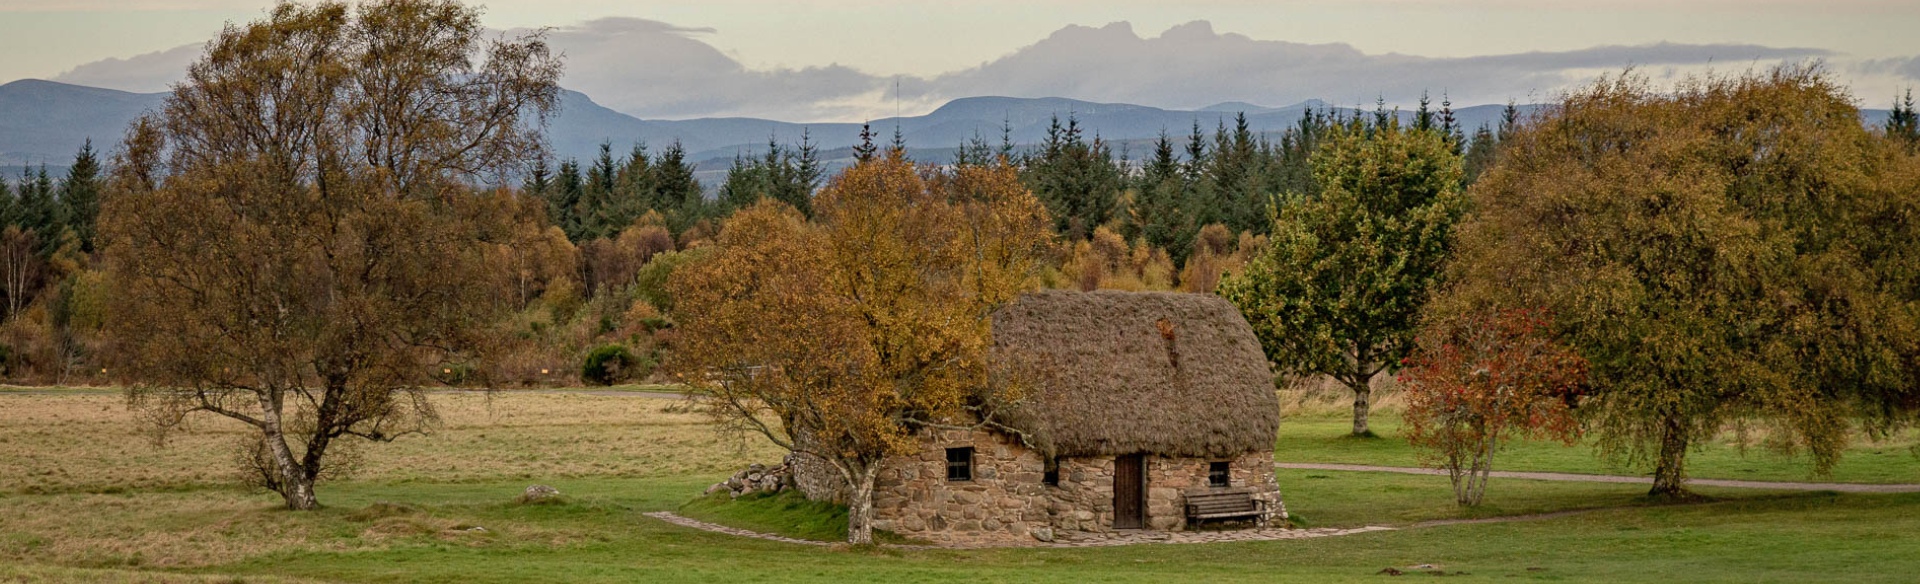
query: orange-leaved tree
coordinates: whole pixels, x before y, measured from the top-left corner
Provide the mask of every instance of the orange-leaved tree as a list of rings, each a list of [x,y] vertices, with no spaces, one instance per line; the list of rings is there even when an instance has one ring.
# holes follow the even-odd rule
[[[830,463],[849,487],[849,542],[871,543],[872,489],[882,459],[912,450],[914,434],[931,427],[993,423],[993,411],[1019,399],[1018,384],[995,380],[989,363],[990,313],[1030,286],[1049,237],[1045,211],[1005,164],[944,170],[917,168],[897,150],[859,163],[831,181],[815,199],[813,222],[783,203],[762,201],[728,219],[709,255],[676,271],[670,281],[680,339],[669,365],[683,381],[705,391],[711,411],[734,428],[758,433],[789,450]]]
[[[539,144],[539,126],[557,102],[559,64],[538,36],[486,41],[478,12],[450,0],[388,0],[351,7],[341,3],[278,4],[263,21],[225,29],[167,99],[163,113],[136,123],[120,153],[100,220],[103,257],[116,287],[108,326],[127,359],[118,372],[132,381],[129,401],[163,431],[176,428],[193,413],[210,412],[256,428],[242,443],[243,479],[280,493],[291,510],[317,507],[313,483],[339,470],[339,447],[356,437],[379,442],[426,429],[434,414],[420,387],[472,357],[494,315],[509,305],[511,255],[499,252],[525,234],[523,205],[506,193],[476,194],[472,184],[516,164]]]
[[[1543,311],[1510,309],[1462,316],[1430,326],[1399,376],[1407,403],[1404,414],[1410,443],[1425,450],[1428,459],[1449,472],[1458,505],[1479,505],[1484,495],[1494,456],[1504,440],[1519,438],[1553,438],[1570,444],[1579,436],[1579,424],[1572,412],[1586,380],[1587,363],[1573,349],[1554,340],[1547,329],[1550,323]]]

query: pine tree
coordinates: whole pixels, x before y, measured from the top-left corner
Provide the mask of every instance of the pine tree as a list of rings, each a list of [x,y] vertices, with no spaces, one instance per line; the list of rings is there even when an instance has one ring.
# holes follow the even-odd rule
[[[1190,183],[1197,183],[1204,172],[1208,157],[1206,136],[1202,131],[1197,118],[1193,123],[1185,151],[1185,172]]]
[[[553,172],[547,158],[543,155],[536,158],[529,167],[522,185],[522,192],[527,195],[544,198],[546,194],[552,188]]]
[[[1510,100],[1502,112],[1501,120],[1498,127],[1496,137],[1500,142],[1504,142],[1511,137],[1517,127],[1519,115],[1517,108],[1514,102]]]
[[[1423,90],[1415,115],[1414,125],[1413,128],[1417,131],[1432,131],[1437,129],[1436,117],[1430,108],[1430,98],[1428,92]]]
[[[1145,164],[1135,190],[1137,194],[1127,216],[1129,236],[1142,239],[1150,246],[1165,250],[1176,264],[1182,263],[1192,246],[1192,241],[1197,229],[1192,217],[1188,193],[1190,185],[1170,137],[1163,131],[1156,142],[1152,156]]]
[[[1039,151],[1027,159],[1020,178],[1047,208],[1054,219],[1056,231],[1071,239],[1088,238],[1094,229],[1114,218],[1124,184],[1124,173],[1114,160],[1108,147],[1098,138],[1089,143],[1083,136],[1076,118],[1071,116],[1063,126],[1057,116],[1050,122],[1046,140]]]
[[[1920,149],[1920,113],[1916,113],[1915,104],[1912,91],[1909,87],[1905,93],[1904,99],[1896,99],[1884,128],[1886,135],[1903,143],[1910,150]]]
[[[1464,138],[1463,131],[1451,105],[1450,97],[1444,92],[1439,116],[1441,124],[1440,128],[1444,136],[1448,139],[1452,152],[1456,155],[1460,155],[1464,146]]]
[[[77,153],[65,179],[60,186],[59,200],[66,229],[70,230],[81,252],[90,254],[94,251],[95,225],[99,210],[100,166],[89,138]]]
[[[18,225],[20,221],[20,208],[13,188],[7,179],[0,177],[0,227],[11,225]]]
[[[1233,129],[1230,133],[1222,122],[1214,137],[1212,152],[1208,161],[1202,199],[1207,207],[1197,212],[1200,224],[1223,223],[1234,231],[1250,231],[1263,234],[1267,229],[1268,192],[1260,182],[1265,172],[1261,165],[1264,161],[1245,115],[1236,115]]]
[[[550,216],[555,225],[561,228],[572,241],[579,242],[585,240],[579,208],[579,204],[584,186],[578,162],[569,158],[561,163],[553,185],[547,194],[546,199]]]
[[[868,123],[863,123],[860,135],[860,143],[853,147],[853,153],[856,163],[865,163],[871,161],[878,149],[873,140],[874,136]]]
[[[612,154],[611,143],[602,141],[592,164],[586,171],[585,183],[579,203],[582,232],[589,238],[600,238],[616,235],[631,219],[624,220],[618,206],[615,193],[617,172],[616,163]]]
[[[1492,166],[1499,146],[1499,141],[1496,135],[1487,125],[1483,124],[1475,133],[1465,152],[1463,163],[1464,170],[1463,185],[1470,185]]]
[[[953,167],[980,167],[989,166],[994,158],[993,150],[977,130],[972,137],[962,143],[956,148],[953,161]]]
[[[58,204],[54,183],[49,174],[46,166],[42,164],[33,172],[23,171],[19,198],[21,227],[37,233],[43,242],[55,239],[51,236],[56,232],[63,222],[62,211]]]
[[[705,201],[702,188],[695,176],[696,168],[685,161],[685,149],[680,142],[676,141],[661,154],[655,164],[658,199],[662,209],[675,211],[679,222],[674,225],[676,231],[690,226],[703,215]]]
[[[617,189],[619,203],[631,217],[637,218],[650,210],[660,210],[662,206],[659,200],[657,176],[646,143],[638,143],[631,150],[617,177]]]
[[[809,132],[803,128],[802,140],[796,149],[790,150],[788,156],[783,157],[783,179],[773,194],[776,198],[794,207],[806,216],[812,217],[812,196],[824,175],[824,169],[818,159],[818,150],[816,145],[811,142]]]

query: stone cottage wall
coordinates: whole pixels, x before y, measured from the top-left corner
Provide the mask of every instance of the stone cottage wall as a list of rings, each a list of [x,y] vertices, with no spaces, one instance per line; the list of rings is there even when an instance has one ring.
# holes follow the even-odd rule
[[[1038,454],[1003,435],[984,431],[940,429],[928,431],[920,437],[921,451],[915,455],[890,458],[884,462],[876,476],[874,496],[874,527],[910,537],[943,542],[985,541],[1034,538],[1033,529],[1048,527],[1043,461]],[[830,464],[813,456],[792,456],[796,486],[810,499],[845,503],[849,492],[843,479]],[[973,479],[969,481],[947,481],[946,448],[974,447]]]
[[[1046,497],[1043,482],[1043,461],[1037,453],[1000,434],[977,430],[932,430],[923,438],[921,454],[888,459],[876,477],[874,505],[875,527],[910,537],[939,541],[1026,539],[1034,538],[1033,529],[1047,527]],[[946,448],[974,447],[973,479],[968,481],[947,481]]]
[[[1058,487],[1049,489],[1048,511],[1053,525],[1062,530],[1100,532],[1111,531],[1113,518],[1113,457],[1069,458],[1059,460],[1060,482]],[[1154,530],[1186,530],[1185,507],[1185,491],[1208,488],[1208,468],[1213,459],[1148,456],[1146,460],[1147,472],[1146,528]],[[1285,516],[1273,470],[1272,453],[1263,451],[1248,453],[1230,460],[1230,488],[1253,491],[1255,499],[1267,501],[1276,519]]]
[[[985,431],[935,430],[923,435],[919,454],[888,459],[877,474],[874,497],[875,527],[914,538],[944,542],[982,541],[1052,537],[1052,530],[1101,532],[1112,531],[1114,457],[1059,458],[1059,485],[1047,486],[1043,481],[1045,463],[1040,455],[1004,435]],[[1208,466],[1214,459],[1147,456],[1147,529],[1169,531],[1186,529],[1185,496],[1187,490],[1208,489]],[[1275,520],[1285,518],[1270,451],[1259,451],[1231,459],[1230,489],[1253,491],[1255,499],[1266,500]],[[808,455],[791,457],[797,487],[811,499],[845,503],[847,489],[832,465]],[[961,482],[946,481],[946,448],[974,447],[974,480]]]

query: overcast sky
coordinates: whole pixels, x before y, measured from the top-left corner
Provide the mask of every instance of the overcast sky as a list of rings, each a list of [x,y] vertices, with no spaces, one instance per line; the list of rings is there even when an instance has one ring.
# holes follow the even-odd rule
[[[1423,90],[1449,93],[1458,104],[1531,101],[1602,72],[1633,65],[1659,78],[1710,69],[1725,71],[1770,66],[1783,60],[1823,60],[1867,107],[1885,107],[1896,90],[1920,83],[1920,2],[1854,0],[1788,1],[1519,0],[1167,1],[1159,0],[701,0],[493,0],[486,3],[486,25],[503,30],[551,27],[553,42],[569,56],[566,84],[611,107],[650,119],[737,115],[804,121],[849,120],[926,111],[949,99],[974,95],[1054,96],[1187,108],[1232,100],[1276,107],[1314,97],[1341,104],[1412,101]],[[0,0],[0,80],[43,78],[136,91],[161,91],[225,22],[258,19],[270,0]]]

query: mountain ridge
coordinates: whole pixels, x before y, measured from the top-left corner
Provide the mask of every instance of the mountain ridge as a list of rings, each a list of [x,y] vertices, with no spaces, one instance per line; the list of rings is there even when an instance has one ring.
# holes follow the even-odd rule
[[[1244,113],[1253,132],[1272,134],[1293,126],[1308,108],[1351,114],[1364,111],[1353,107],[1330,107],[1320,99],[1272,108],[1241,102],[1226,102],[1191,111],[1122,103],[1106,103],[1055,97],[976,96],[952,100],[923,115],[867,121],[880,141],[890,141],[897,128],[910,151],[949,157],[953,148],[975,138],[998,145],[1004,131],[1018,147],[1042,142],[1053,119],[1075,118],[1084,133],[1124,147],[1149,143],[1163,133],[1182,142],[1196,124],[1204,133],[1232,125],[1234,117]],[[552,154],[557,158],[590,158],[606,142],[620,155],[641,144],[656,152],[677,141],[687,151],[687,158],[700,166],[704,180],[712,181],[734,157],[764,151],[769,139],[788,147],[799,142],[803,134],[824,153],[838,154],[859,141],[860,122],[801,123],[746,117],[646,120],[606,108],[581,92],[563,89],[558,110],[547,127]],[[0,172],[41,164],[61,169],[85,140],[94,140],[96,151],[111,151],[123,136],[127,125],[144,112],[157,110],[164,103],[165,93],[137,93],[28,78],[0,85]],[[1465,132],[1498,123],[1504,103],[1456,108],[1455,115]],[[1862,110],[1863,121],[1874,123],[1886,117],[1886,110]],[[1411,111],[1397,110],[1402,119],[1411,119]],[[1538,105],[1522,105],[1524,114]]]

